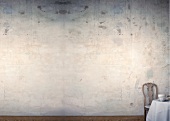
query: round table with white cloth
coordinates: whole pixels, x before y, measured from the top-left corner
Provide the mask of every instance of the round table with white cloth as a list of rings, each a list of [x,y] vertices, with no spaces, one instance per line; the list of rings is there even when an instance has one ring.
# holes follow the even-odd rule
[[[150,107],[149,111],[147,115],[146,121],[170,121],[170,101],[167,101],[161,102],[158,100],[153,100]]]

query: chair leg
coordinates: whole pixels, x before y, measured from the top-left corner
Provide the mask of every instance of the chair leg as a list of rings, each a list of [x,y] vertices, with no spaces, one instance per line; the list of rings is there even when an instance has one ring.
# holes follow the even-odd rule
[[[147,113],[145,109],[144,110],[144,121],[146,121],[146,113]]]

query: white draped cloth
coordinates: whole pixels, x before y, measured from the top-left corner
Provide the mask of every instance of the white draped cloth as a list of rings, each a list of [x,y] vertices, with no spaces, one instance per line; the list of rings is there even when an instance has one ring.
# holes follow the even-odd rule
[[[146,121],[170,121],[170,101],[167,101],[161,102],[158,100],[153,100],[150,107],[149,111],[147,115]]]

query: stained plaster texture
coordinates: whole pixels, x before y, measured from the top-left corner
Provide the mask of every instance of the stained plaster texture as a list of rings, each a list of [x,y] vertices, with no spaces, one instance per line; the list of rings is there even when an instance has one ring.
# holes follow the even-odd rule
[[[168,0],[75,0],[0,0],[0,115],[143,115],[143,103],[142,84],[149,82],[153,82],[157,84],[159,89],[159,93],[168,93],[169,89],[169,44],[169,6]]]

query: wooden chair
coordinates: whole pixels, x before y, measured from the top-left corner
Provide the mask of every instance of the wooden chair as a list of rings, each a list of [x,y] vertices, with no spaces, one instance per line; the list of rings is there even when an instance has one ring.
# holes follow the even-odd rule
[[[142,89],[144,97],[144,115],[145,121],[146,121],[146,117],[149,110],[150,106],[152,102],[152,100],[153,100],[158,98],[158,88],[156,84],[152,83],[145,83],[144,85],[143,83]]]

